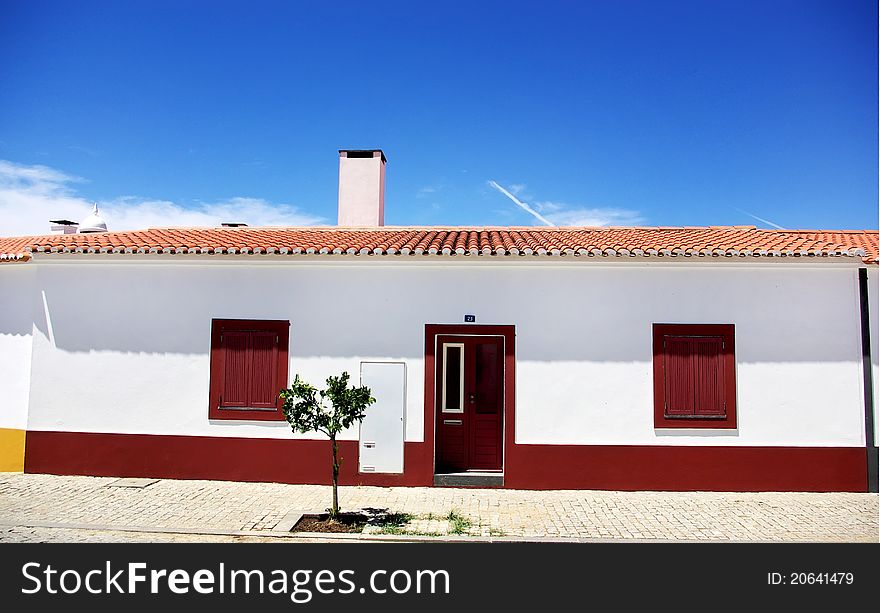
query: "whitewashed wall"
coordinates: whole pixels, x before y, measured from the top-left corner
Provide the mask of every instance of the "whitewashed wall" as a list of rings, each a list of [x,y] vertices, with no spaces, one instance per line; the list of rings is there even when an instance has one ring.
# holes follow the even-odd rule
[[[0,273],[0,428],[25,429],[27,425],[28,411],[28,397],[31,363],[32,331],[32,302],[35,296],[33,284],[34,269],[24,264],[3,264]]]
[[[425,323],[461,323],[465,313],[475,313],[480,324],[517,325],[517,443],[597,444],[858,446],[864,443],[856,266],[783,264],[735,265],[598,264],[579,260],[569,264],[495,262],[459,264],[446,258],[435,262],[329,258],[309,261],[289,257],[105,256],[99,264],[94,256],[50,256],[28,265],[36,268],[34,290],[46,292],[34,322],[33,369],[30,390],[30,429],[226,436],[290,437],[286,424],[208,422],[207,409],[211,318],[289,319],[291,323],[290,370],[316,382],[343,369],[356,374],[360,360],[402,360],[408,363],[407,440],[423,440],[423,345]],[[653,424],[651,323],[732,323],[736,324],[738,431],[655,431]]]

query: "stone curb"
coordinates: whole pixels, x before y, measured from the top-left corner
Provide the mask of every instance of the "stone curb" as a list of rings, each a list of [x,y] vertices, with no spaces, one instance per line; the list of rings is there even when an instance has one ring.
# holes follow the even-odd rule
[[[581,537],[495,537],[447,535],[432,537],[413,535],[396,535],[349,533],[292,532],[275,529],[266,531],[177,528],[138,526],[119,526],[103,524],[76,523],[72,524],[33,521],[12,523],[0,522],[0,529],[17,528],[47,528],[52,529],[167,534],[215,536],[244,536],[274,539],[301,540],[311,541],[316,539],[341,542],[413,543],[417,542],[436,543],[526,543],[530,542],[547,543],[674,543],[741,542],[750,542],[718,539],[713,541],[707,540],[616,539]],[[291,512],[285,519],[299,513],[291,526],[300,518],[303,512]]]

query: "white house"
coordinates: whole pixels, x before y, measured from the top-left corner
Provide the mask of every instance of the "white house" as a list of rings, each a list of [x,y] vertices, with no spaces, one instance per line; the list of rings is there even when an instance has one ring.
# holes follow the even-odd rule
[[[343,484],[406,485],[482,485],[518,488],[876,491],[877,409],[871,381],[877,381],[877,232],[775,231],[744,227],[656,228],[407,228],[383,226],[385,158],[381,151],[340,151],[340,227],[262,228],[157,228],[140,231],[101,232],[99,220],[89,219],[89,232],[0,239],[0,469],[49,473],[329,483],[328,441],[292,433],[280,412],[276,393],[298,373],[315,384],[344,370],[371,387],[378,402],[341,443]]]

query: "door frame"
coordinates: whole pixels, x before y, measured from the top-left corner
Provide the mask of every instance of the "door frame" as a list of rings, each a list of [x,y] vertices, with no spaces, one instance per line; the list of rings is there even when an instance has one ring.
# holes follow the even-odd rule
[[[515,356],[515,325],[438,324],[425,324],[425,399],[424,426],[425,442],[430,442],[432,474],[436,474],[437,445],[436,434],[436,418],[437,362],[438,356],[437,337],[449,335],[456,336],[487,336],[502,337],[504,357],[502,423],[502,474],[504,474],[509,452],[514,445],[516,361]]]

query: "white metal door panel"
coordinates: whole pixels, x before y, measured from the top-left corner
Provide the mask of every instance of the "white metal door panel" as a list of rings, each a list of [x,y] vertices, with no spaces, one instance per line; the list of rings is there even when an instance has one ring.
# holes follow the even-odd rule
[[[359,471],[365,473],[404,473],[404,445],[406,390],[406,368],[403,362],[361,362],[361,384],[369,387],[376,402],[366,410],[366,416],[360,425],[359,458]]]

